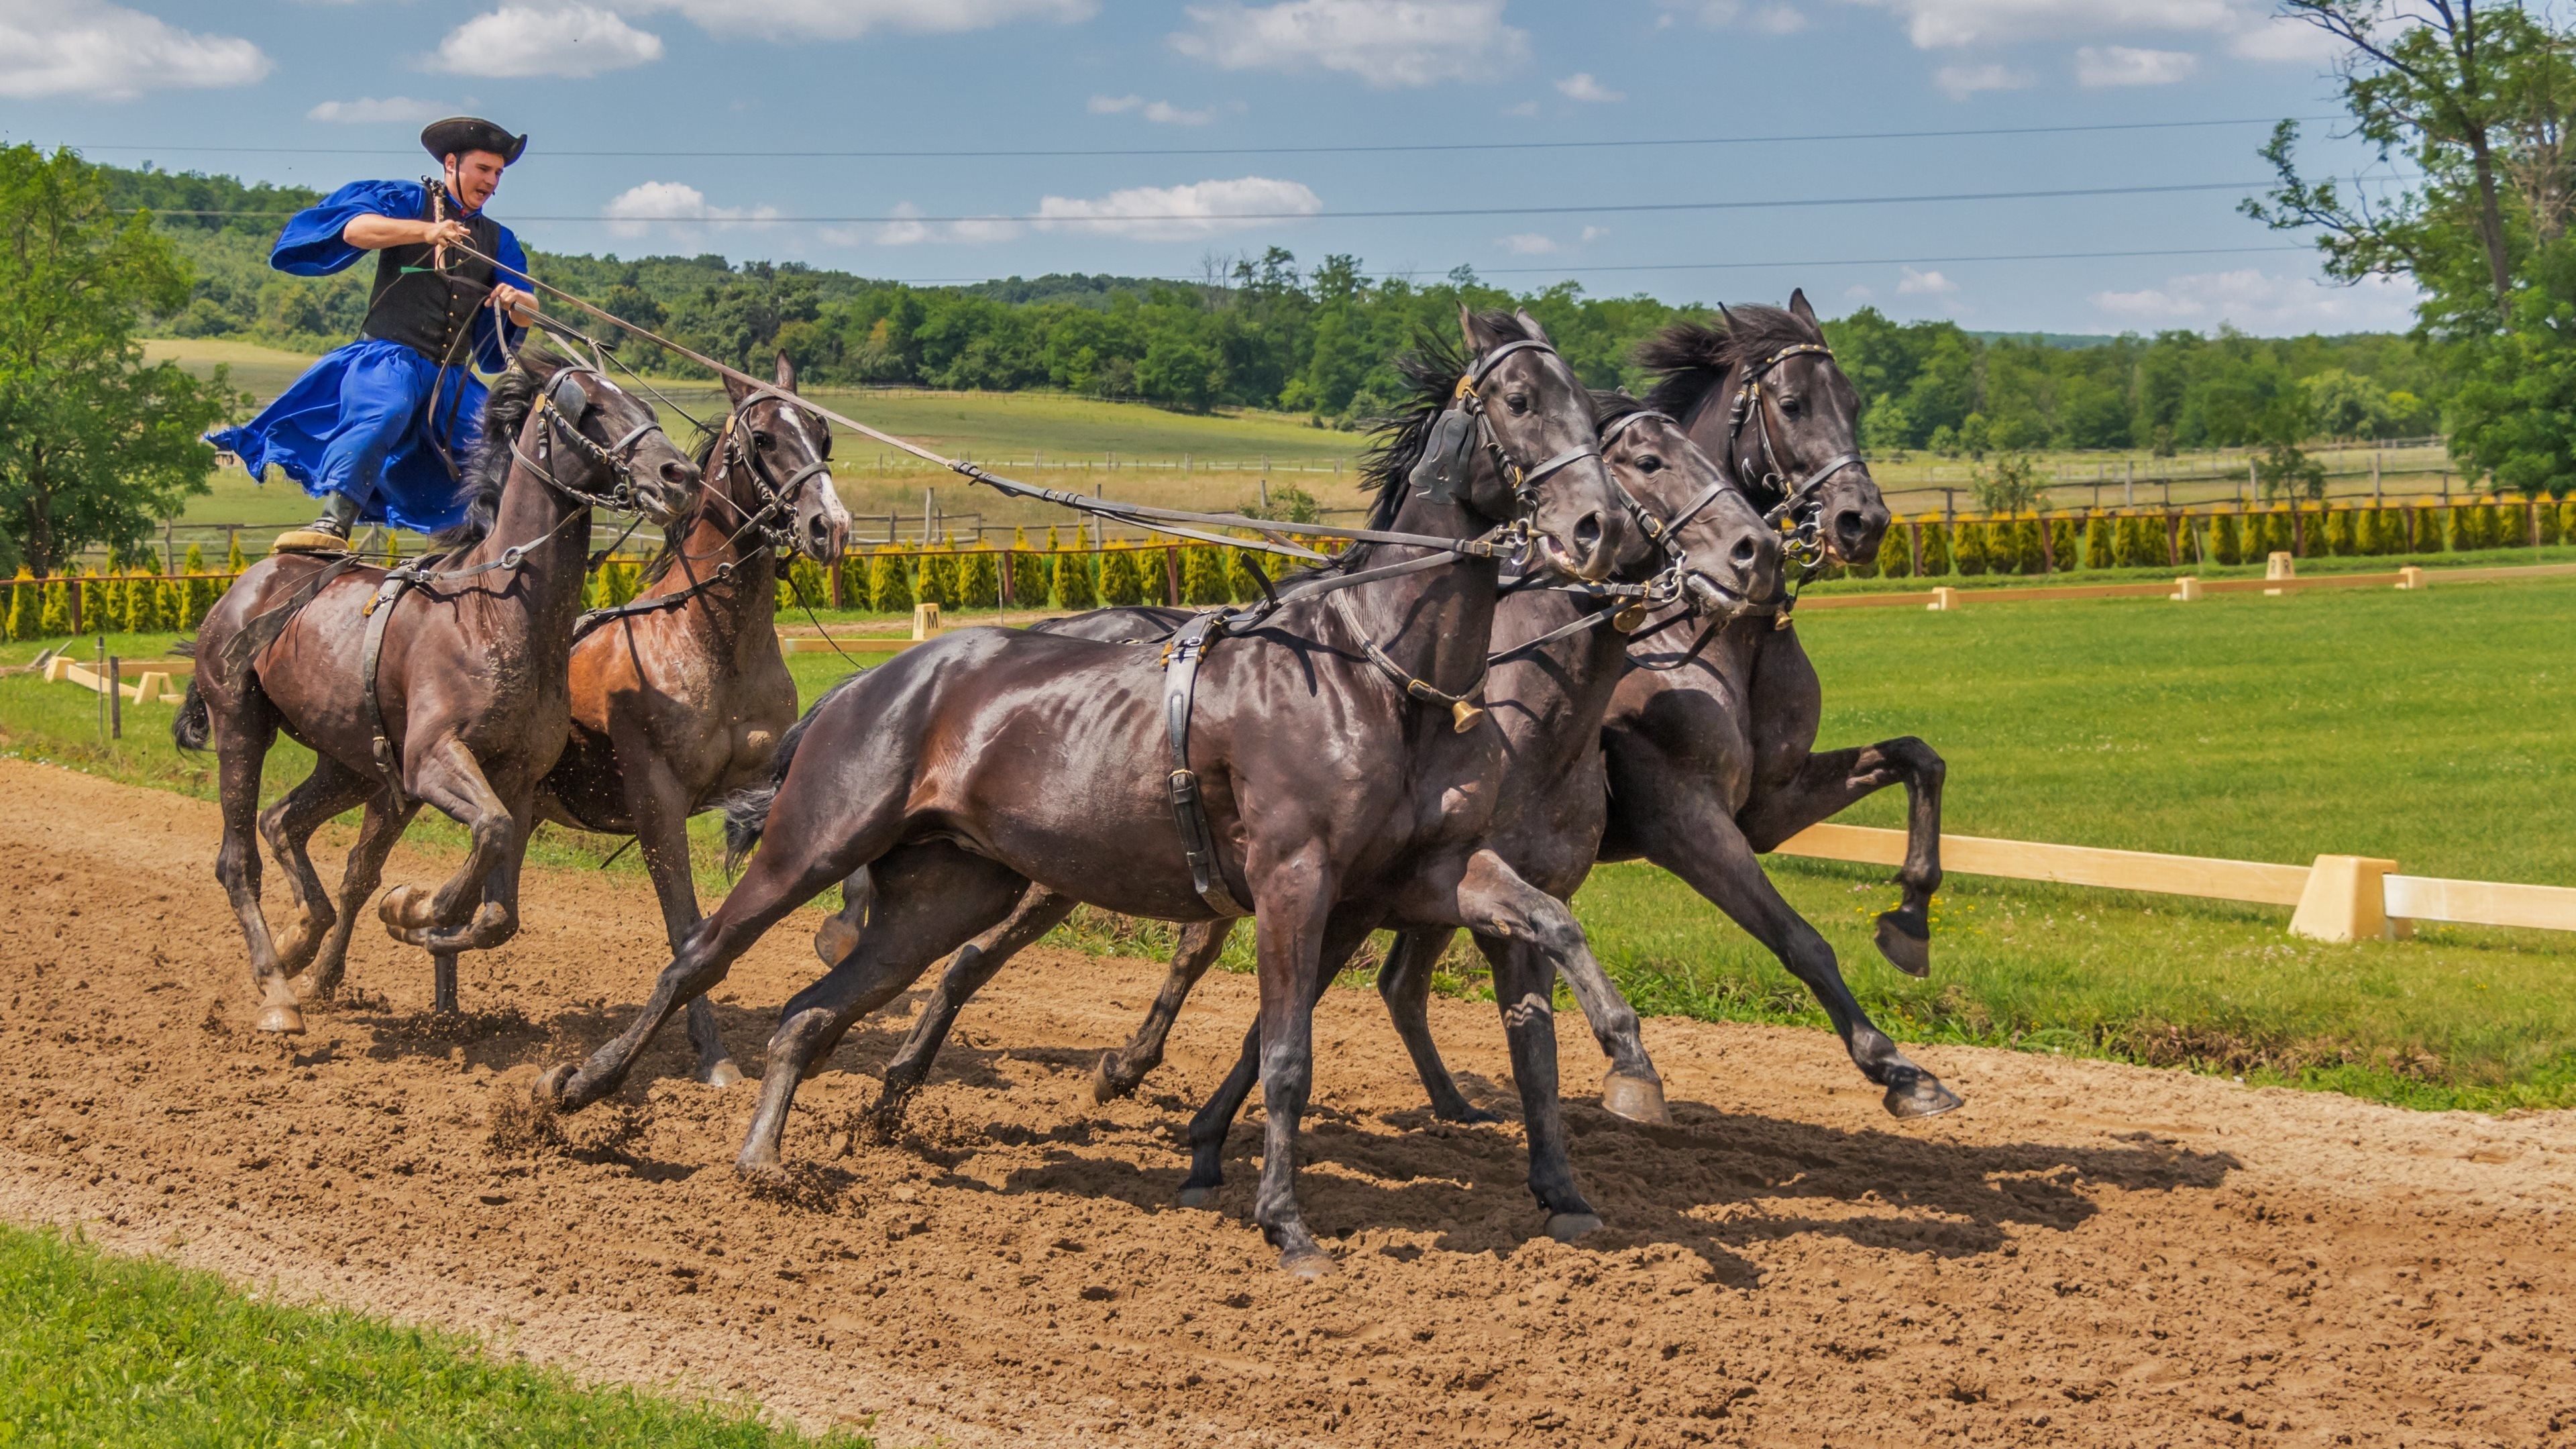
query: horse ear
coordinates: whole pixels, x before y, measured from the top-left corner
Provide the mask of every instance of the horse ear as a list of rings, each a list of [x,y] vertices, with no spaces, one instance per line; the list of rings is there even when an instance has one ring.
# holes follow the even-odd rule
[[[1788,308],[1792,315],[1811,326],[1820,325],[1813,309],[1803,293],[1803,289],[1793,289]]]
[[[1525,309],[1516,309],[1515,316],[1530,339],[1552,346],[1544,330],[1537,320]]]
[[[797,374],[793,363],[784,351],[780,350],[776,353],[774,376],[775,384],[781,391],[794,392],[796,388]]]
[[[1734,327],[1731,311],[1721,302],[1718,307],[1723,330],[1731,335]]]
[[[1473,309],[1461,301],[1458,310],[1463,339],[1471,353],[1481,353],[1488,345],[1486,339],[1482,336]]]
[[[725,373],[722,378],[731,406],[739,407],[752,389],[731,373]]]

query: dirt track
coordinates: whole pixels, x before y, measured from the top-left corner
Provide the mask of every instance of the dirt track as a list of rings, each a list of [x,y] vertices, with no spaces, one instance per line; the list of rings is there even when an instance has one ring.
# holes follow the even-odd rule
[[[1253,1131],[1239,1127],[1217,1212],[1170,1207],[1184,1164],[1175,1129],[1232,1053],[1253,1001],[1249,978],[1212,977],[1142,1101],[1092,1108],[1087,1070],[1148,999],[1159,965],[1042,952],[994,984],[916,1110],[913,1142],[838,1157],[838,1130],[902,1028],[862,1029],[803,1095],[789,1150],[814,1167],[804,1202],[750,1196],[727,1168],[749,1101],[684,1081],[676,1028],[649,1061],[657,1078],[569,1123],[560,1144],[513,1139],[536,1066],[602,1039],[661,961],[656,914],[640,881],[559,872],[531,880],[528,934],[466,970],[467,1031],[426,1028],[427,964],[363,926],[349,1002],[292,1043],[254,1036],[240,940],[211,878],[213,808],[48,768],[0,762],[0,852],[18,909],[0,921],[0,1217],[82,1224],[99,1240],[411,1319],[468,1328],[580,1371],[754,1396],[811,1426],[872,1416],[889,1444],[1300,1442],[1753,1443],[2528,1444],[2576,1437],[2576,1254],[2568,1242],[2576,1120],[2420,1115],[2167,1073],[1964,1049],[1920,1052],[1970,1103],[1951,1118],[1896,1128],[1825,1034],[1654,1021],[1647,1029],[1680,1125],[1646,1132],[1574,1106],[1576,1168],[1610,1228],[1575,1247],[1538,1240],[1516,1130],[1433,1125],[1371,994],[1334,992],[1322,1016],[1307,1211],[1345,1263],[1322,1287],[1288,1280],[1246,1221]],[[775,1004],[810,976],[806,918],[776,932],[718,996],[748,1068]],[[1435,1001],[1435,1023],[1473,1097],[1512,1110],[1491,1007]],[[387,880],[432,879],[437,863],[398,854]],[[1593,1079],[1592,1047],[1568,1040],[1568,1080]]]

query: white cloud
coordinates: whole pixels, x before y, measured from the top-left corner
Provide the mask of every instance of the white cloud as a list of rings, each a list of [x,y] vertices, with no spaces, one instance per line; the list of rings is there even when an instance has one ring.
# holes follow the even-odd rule
[[[1920,271],[1910,266],[1900,267],[1900,278],[1896,292],[1902,296],[1926,295],[1931,296],[1947,296],[1956,294],[1960,290],[1958,284],[1937,270]]]
[[[2228,46],[2230,53],[2240,58],[2259,61],[2324,64],[2341,54],[2341,43],[2326,32],[2307,22],[2275,15],[2264,24],[2236,31]]]
[[[879,28],[916,33],[958,33],[987,29],[1022,20],[1074,23],[1091,18],[1097,12],[1097,0],[623,0],[635,12],[667,11],[680,13],[714,35],[727,36],[749,34],[774,41],[792,39],[850,40]]]
[[[2313,26],[2276,15],[2273,0],[1843,0],[1849,4],[1889,11],[1903,23],[1914,46],[1929,50],[1983,47],[2062,39],[2129,39],[2144,33],[2205,36],[2225,42],[2230,54],[2250,60],[2315,63],[2332,57],[2337,47]]]
[[[1962,100],[1978,92],[2027,88],[2034,80],[2028,73],[2012,69],[2000,63],[1945,65],[1935,73],[1936,84],[1954,100]]]
[[[185,31],[150,15],[99,0],[0,0],[0,96],[18,99],[70,96],[102,100],[127,100],[149,91],[242,86],[258,82],[273,68],[270,59],[249,39]]]
[[[329,100],[318,103],[307,111],[306,120],[345,123],[423,122],[457,114],[459,108],[449,103],[395,96],[384,98],[364,98],[348,101]]]
[[[1508,253],[1516,256],[1551,255],[1579,248],[1609,234],[1609,228],[1587,224],[1573,242],[1563,242],[1541,233],[1517,233],[1497,238],[1495,243]]]
[[[630,25],[615,12],[582,3],[542,6],[513,4],[470,19],[445,37],[429,67],[459,74],[507,78],[546,76],[587,77],[657,61],[665,53],[660,37]]]
[[[977,244],[1008,240],[1020,235],[1020,223],[1008,217],[989,217],[937,223],[920,220],[920,208],[910,201],[899,202],[891,211],[896,220],[881,225],[866,239],[883,246],[901,246],[937,242]],[[825,231],[825,239],[843,244],[862,239],[846,231]]]
[[[2311,332],[2394,331],[2411,327],[2419,292],[2406,280],[2374,277],[2350,287],[2249,269],[2170,277],[2161,287],[2093,293],[2090,300],[2103,315],[2119,326],[2212,328],[2227,323],[2246,331],[2273,335]]]
[[[2078,84],[2088,88],[2165,85],[2185,80],[2197,69],[2198,57],[2190,53],[2114,45],[2080,47],[2076,53]]]
[[[1480,79],[1522,64],[1529,52],[1528,32],[1503,24],[1504,0],[1295,0],[1254,8],[1223,0],[1216,4],[1185,7],[1195,28],[1169,37],[1178,51],[1228,70],[1320,68],[1352,75],[1377,88],[1418,87],[1445,81]]]
[[[1139,96],[1131,94],[1123,97],[1091,96],[1086,107],[1091,114],[1118,114],[1138,111],[1148,122],[1192,126],[1208,124],[1216,118],[1218,111],[1213,106],[1198,110],[1184,110],[1165,101],[1146,102]]]
[[[1661,4],[1678,6],[1693,12],[1702,24],[1712,28],[1741,27],[1762,34],[1783,35],[1802,30],[1808,22],[1803,12],[1786,3],[1749,4],[1744,0],[1666,0],[1658,0]],[[1670,24],[1673,16],[1669,12],[1658,19],[1658,27]]]
[[[1505,114],[1517,117],[1536,117],[1540,110],[1537,102],[1525,100],[1506,109]]]
[[[1590,72],[1578,72],[1554,82],[1555,88],[1569,99],[1589,103],[1606,103],[1624,101],[1625,93],[1604,87]]]
[[[1856,284],[1845,289],[1844,296],[1846,300],[1858,303],[1866,303],[1875,297],[1874,290],[1865,285]]]
[[[1322,209],[1321,199],[1304,184],[1255,176],[1170,187],[1125,188],[1098,199],[1045,196],[1038,207],[1040,229],[1124,236],[1144,240],[1173,240],[1201,238],[1264,225],[1281,216],[1307,216]]]
[[[612,233],[621,237],[642,238],[658,228],[676,236],[690,237],[731,224],[778,216],[776,207],[734,208],[711,206],[701,191],[682,183],[649,180],[617,195],[603,209]]]

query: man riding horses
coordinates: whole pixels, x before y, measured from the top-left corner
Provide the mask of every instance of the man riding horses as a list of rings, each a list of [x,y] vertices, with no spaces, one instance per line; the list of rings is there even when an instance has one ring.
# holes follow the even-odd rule
[[[445,172],[439,180],[352,182],[289,220],[272,252],[272,267],[299,276],[331,276],[375,251],[378,268],[359,340],[325,355],[250,424],[209,434],[208,442],[239,457],[256,480],[274,463],[323,504],[319,519],[276,539],[279,551],[342,551],[362,520],[430,533],[462,522],[467,502],[458,467],[477,431],[487,391],[474,370],[498,371],[537,310],[524,251],[511,231],[483,213],[507,166],[519,158],[528,141],[485,119],[455,116],[429,125],[420,139]]]

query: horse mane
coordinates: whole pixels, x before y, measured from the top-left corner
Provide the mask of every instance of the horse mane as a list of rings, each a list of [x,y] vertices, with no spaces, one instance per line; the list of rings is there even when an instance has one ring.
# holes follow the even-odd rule
[[[688,534],[704,513],[712,493],[712,487],[701,487],[688,510],[676,516],[662,529],[662,542],[641,573],[638,584],[639,591],[660,582],[681,558]],[[690,460],[698,468],[702,484],[711,480],[715,447],[724,430],[722,425],[710,430],[700,425],[701,435],[689,452]]]
[[[441,553],[461,552],[486,538],[497,518],[500,498],[513,465],[516,439],[542,392],[543,385],[567,360],[533,336],[493,383],[483,411],[478,436],[465,462],[463,481],[471,493],[464,521],[431,537],[430,548]]]
[[[1361,486],[1376,491],[1376,500],[1366,527],[1388,529],[1402,505],[1410,472],[1422,456],[1435,422],[1455,396],[1457,384],[1474,363],[1461,336],[1426,328],[1417,331],[1412,347],[1391,362],[1412,393],[1394,414],[1372,420],[1370,431],[1376,438],[1361,465]],[[1501,341],[1527,339],[1529,332],[1512,312],[1496,309],[1476,313],[1475,324]]]
[[[1736,367],[1757,362],[1786,346],[1824,343],[1820,329],[1782,308],[1750,304],[1727,309],[1713,322],[1676,321],[1639,343],[1633,355],[1638,365],[1659,376],[1643,403],[1686,422]]]
[[[1624,388],[1592,389],[1590,394],[1599,427],[1605,430],[1613,423],[1624,417],[1640,412],[1660,411],[1647,402],[1636,398]]]

